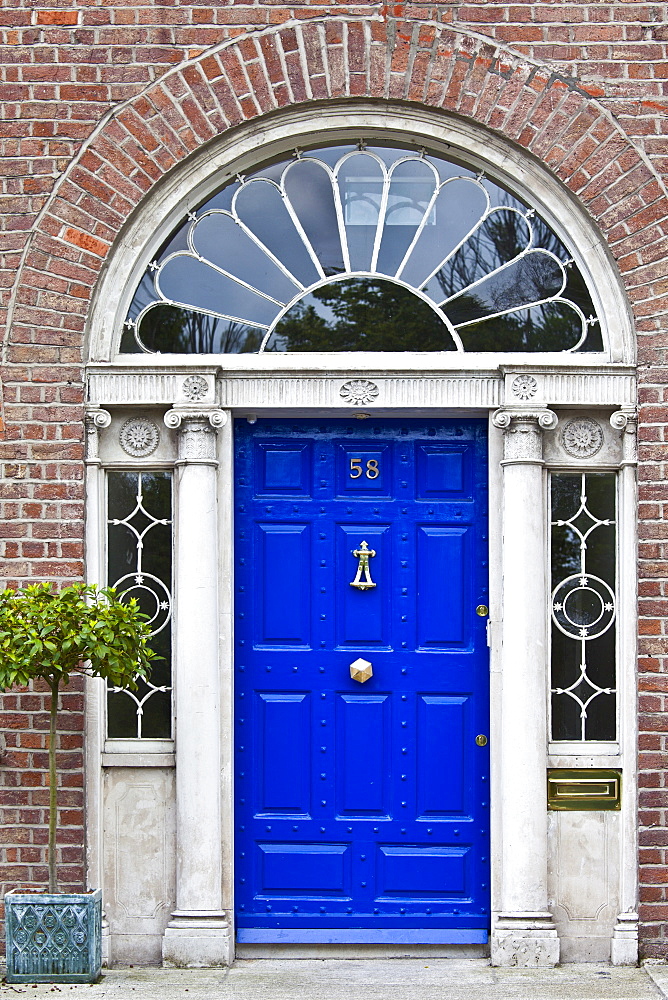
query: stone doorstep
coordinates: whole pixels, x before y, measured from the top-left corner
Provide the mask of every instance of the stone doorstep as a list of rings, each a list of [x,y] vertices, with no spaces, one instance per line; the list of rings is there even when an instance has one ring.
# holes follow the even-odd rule
[[[551,969],[493,969],[485,959],[427,959],[240,960],[229,969],[168,970],[163,968],[131,967],[105,970],[99,982],[91,985],[59,985],[57,992],[76,997],[77,991],[91,1000],[270,1000],[311,1000],[322,997],[332,1000],[355,1000],[363,995],[366,1000],[539,1000],[657,1000],[668,995],[668,964],[650,961],[639,968],[617,968],[604,964],[570,964]],[[53,995],[54,987],[50,984],[10,986],[3,982],[0,986],[0,998],[23,992],[30,996]]]

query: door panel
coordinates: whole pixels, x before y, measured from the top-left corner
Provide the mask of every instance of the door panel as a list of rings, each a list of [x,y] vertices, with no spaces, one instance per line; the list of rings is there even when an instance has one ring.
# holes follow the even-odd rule
[[[348,845],[318,844],[259,844],[262,855],[262,875],[260,884],[264,894],[290,895],[298,893],[308,895],[327,893],[345,894],[348,881],[349,849]]]
[[[258,751],[255,759],[261,764],[255,770],[256,787],[259,791],[255,805],[256,815],[268,815],[273,813],[309,815],[311,808],[311,787],[309,761],[311,746],[310,719],[310,698],[306,693],[260,693],[257,715],[257,731]]]
[[[336,582],[334,599],[337,612],[336,623],[337,648],[352,646],[358,648],[374,645],[389,648],[389,621],[391,609],[386,597],[388,589],[391,585],[390,575],[391,571],[390,548],[392,537],[391,525],[337,524],[336,529]],[[376,587],[364,592],[365,599],[361,602],[359,591],[349,585],[356,573],[356,564],[350,555],[359,545],[362,539],[367,541],[369,549],[377,553],[371,561],[371,570]]]
[[[352,817],[386,816],[389,812],[388,794],[390,779],[390,704],[388,695],[356,694],[339,694],[337,709],[337,762],[336,766],[339,785],[337,792],[337,815]]]
[[[434,648],[447,649],[470,642],[469,616],[464,618],[464,604],[471,599],[470,588],[467,581],[469,560],[467,549],[468,528],[430,525],[421,525],[417,531],[417,589],[418,599],[417,613],[418,633],[417,648]],[[434,600],[434,586],[440,589],[439,600]]]
[[[486,428],[483,420],[369,420],[264,420],[238,423],[235,436],[236,532],[235,574],[236,908],[239,940],[363,940],[483,941],[489,920],[489,833],[488,750],[475,744],[476,735],[488,732],[488,666],[484,619],[475,616],[475,605],[487,602]],[[360,657],[371,662],[373,674],[363,685],[350,677],[350,664]],[[359,561],[364,542],[369,555],[366,571]]]
[[[416,897],[446,898],[453,895],[463,896],[466,891],[468,850],[450,847],[426,847],[382,846],[380,850],[379,881],[381,895],[390,897],[395,896],[410,900]]]
[[[462,814],[465,806],[467,748],[464,738],[471,728],[466,717],[469,699],[464,697],[433,695],[420,695],[418,699],[416,774],[417,812],[419,820]]]
[[[310,526],[302,524],[257,524],[259,567],[260,573],[257,582],[261,588],[262,605],[260,621],[261,629],[256,641],[262,645],[309,645],[310,630],[311,564]]]

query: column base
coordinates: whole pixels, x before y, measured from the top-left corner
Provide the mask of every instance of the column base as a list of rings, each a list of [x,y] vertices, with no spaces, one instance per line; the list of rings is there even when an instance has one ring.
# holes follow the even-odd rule
[[[226,967],[232,964],[234,951],[230,923],[224,911],[175,911],[164,933],[162,948],[163,967],[196,968]]]
[[[635,966],[638,962],[638,914],[633,911],[628,913],[620,913],[617,918],[617,923],[614,929],[611,944],[611,964],[615,966]]]
[[[511,913],[500,913],[492,930],[491,943],[491,965],[499,967],[553,967],[559,962],[560,944],[552,917],[549,912],[524,911]]]

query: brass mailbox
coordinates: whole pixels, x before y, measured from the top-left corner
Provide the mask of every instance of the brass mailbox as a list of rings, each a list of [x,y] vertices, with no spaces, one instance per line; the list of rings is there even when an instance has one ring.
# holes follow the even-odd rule
[[[547,769],[547,790],[548,808],[552,810],[573,811],[583,811],[602,810],[616,811],[620,810],[621,794],[621,771],[612,769],[563,768],[565,769]]]

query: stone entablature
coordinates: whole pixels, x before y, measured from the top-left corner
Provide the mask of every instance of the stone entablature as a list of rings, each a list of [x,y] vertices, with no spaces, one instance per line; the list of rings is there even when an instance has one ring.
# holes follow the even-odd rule
[[[275,364],[270,372],[267,365],[238,367],[232,372],[227,365],[204,365],[197,359],[197,365],[169,366],[159,371],[144,372],[130,371],[121,364],[90,365],[88,376],[88,398],[90,403],[103,406],[143,406],[180,405],[189,403],[187,391],[195,372],[206,387],[198,402],[243,411],[249,408],[323,408],[340,411],[342,416],[353,409],[380,410],[403,407],[489,409],[507,405],[520,409],[546,405],[565,407],[611,407],[634,406],[636,397],[635,370],[628,366],[599,366],[577,371],[565,366],[548,370],[520,368],[456,372],[432,370],[419,374],[408,369],[392,371],[350,367],[351,356],[346,357],[346,367],[336,372],[336,363],[325,358],[297,373],[292,365]],[[531,395],[524,388],[518,397],[516,387],[531,379]],[[355,395],[349,387],[364,382],[366,388]]]

